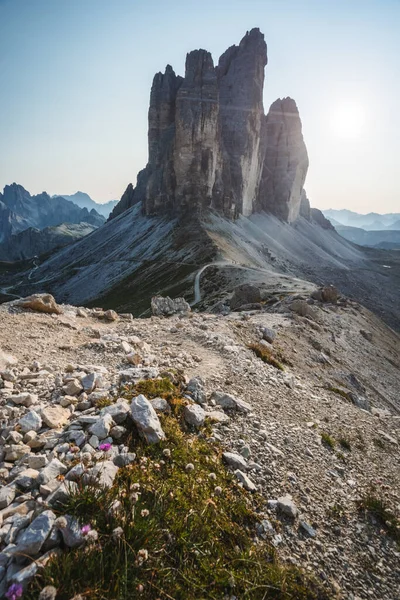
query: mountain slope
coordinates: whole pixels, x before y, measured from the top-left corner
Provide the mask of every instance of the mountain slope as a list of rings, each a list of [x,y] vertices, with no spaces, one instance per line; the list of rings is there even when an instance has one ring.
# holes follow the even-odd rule
[[[215,68],[210,53],[196,49],[187,55],[185,77],[176,76],[171,66],[154,77],[150,98],[148,135],[149,157],[147,166],[138,174],[136,187],[130,184],[105,225],[88,237],[63,250],[17,281],[14,292],[23,296],[34,291],[51,291],[60,301],[128,310],[138,315],[148,311],[152,294],[183,295],[190,301],[201,301],[200,306],[208,306],[226,297],[238,283],[257,282],[268,293],[309,290],[311,283],[336,283],[340,290],[367,304],[394,327],[400,328],[399,286],[400,276],[396,259],[381,252],[373,254],[356,247],[338,235],[331,224],[318,209],[311,208],[303,187],[308,165],[308,158],[298,109],[294,100],[287,98],[275,101],[265,116],[263,106],[264,69],[267,59],[264,36],[257,28],[245,34],[238,46],[232,46],[220,58]]]
[[[345,240],[333,229],[324,229],[316,223],[300,218],[293,226],[263,212],[233,221],[211,211],[200,220],[159,217],[147,217],[141,214],[141,206],[137,205],[110,221],[87,237],[60,251],[37,268],[28,279],[28,272],[18,278],[19,285],[13,289],[19,295],[50,290],[59,300],[78,304],[97,305],[140,314],[149,309],[151,296],[158,294],[175,296],[184,295],[190,302],[194,302],[194,285],[196,274],[206,265],[210,265],[201,275],[202,306],[209,306],[226,297],[237,284],[245,282],[256,283],[267,293],[310,290],[313,286],[308,282],[336,284],[342,292],[366,304],[394,328],[400,329],[400,312],[397,300],[400,280],[400,257],[397,263],[384,253],[358,247]]]
[[[0,260],[5,261],[19,261],[42,255],[72,243],[94,231],[97,228],[93,225],[84,222],[76,224],[63,224],[56,227],[47,227],[41,230],[30,227],[22,231],[7,238],[4,242],[0,243]]]
[[[387,228],[382,230],[367,230],[355,227],[350,227],[338,224],[334,226],[340,235],[356,244],[380,248],[400,248],[400,230]]]

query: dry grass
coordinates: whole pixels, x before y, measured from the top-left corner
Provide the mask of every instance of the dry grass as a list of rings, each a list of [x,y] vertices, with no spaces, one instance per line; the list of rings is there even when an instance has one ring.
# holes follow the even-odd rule
[[[285,370],[281,362],[274,357],[272,353],[267,347],[262,344],[258,343],[252,343],[247,346],[255,353],[257,357],[261,359],[262,361],[271,365],[277,369],[283,371]]]

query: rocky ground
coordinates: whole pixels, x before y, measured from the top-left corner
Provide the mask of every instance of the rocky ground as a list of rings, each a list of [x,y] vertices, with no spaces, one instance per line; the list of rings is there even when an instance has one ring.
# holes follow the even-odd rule
[[[224,444],[226,465],[249,491],[262,496],[260,525],[255,535],[270,540],[283,560],[316,575],[332,595],[351,600],[399,598],[400,575],[399,526],[400,503],[399,432],[400,421],[399,384],[399,337],[359,304],[340,299],[338,303],[321,302],[305,297],[290,296],[261,311],[244,310],[219,314],[189,312],[168,317],[156,316],[143,320],[100,310],[61,306],[60,314],[43,314],[11,303],[0,305],[0,419],[1,486],[0,493],[0,597],[12,584],[24,586],[61,545],[72,546],[82,534],[55,519],[54,502],[66,492],[67,483],[96,476],[95,457],[108,453],[101,476],[106,484],[111,484],[119,468],[135,459],[123,444],[126,418],[132,418],[146,436],[163,436],[145,400],[140,400],[135,408],[117,398],[121,383],[156,377],[171,369],[182,369],[187,385],[185,419],[196,430],[209,416],[212,420],[211,438]],[[366,511],[368,498],[380,498],[387,508],[383,522],[377,512]],[[275,366],[262,361],[248,345],[252,344],[265,357],[274,358]],[[152,401],[157,412],[166,409],[161,401]],[[140,422],[146,410],[151,422]]]

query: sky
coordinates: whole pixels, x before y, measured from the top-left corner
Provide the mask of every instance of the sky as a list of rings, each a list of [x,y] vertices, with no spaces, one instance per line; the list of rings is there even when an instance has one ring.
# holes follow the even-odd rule
[[[71,194],[80,189],[98,201],[120,198],[128,183],[135,183],[137,173],[147,163],[147,115],[151,83],[155,73],[171,63],[176,73],[183,75],[186,52],[198,48],[210,50],[216,62],[225,49],[239,42],[247,30],[257,26],[264,33],[268,48],[268,61],[264,90],[265,111],[277,97],[291,96],[296,100],[300,113],[310,164],[305,186],[312,205],[321,208],[345,208],[361,212],[400,212],[399,170],[400,160],[400,0],[40,0],[0,0],[0,189],[16,180],[32,193]]]

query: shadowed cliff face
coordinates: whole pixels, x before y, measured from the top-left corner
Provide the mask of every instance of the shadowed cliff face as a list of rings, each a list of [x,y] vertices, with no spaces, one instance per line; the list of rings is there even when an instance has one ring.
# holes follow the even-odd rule
[[[238,214],[251,215],[254,211],[256,195],[261,173],[263,155],[264,113],[262,100],[264,80],[264,68],[267,63],[267,49],[263,36],[258,29],[254,29],[242,39],[238,47],[232,46],[220,58],[218,68],[219,90],[219,114],[221,145],[221,180],[217,181],[214,192],[215,207],[219,209],[227,216],[234,216]]]
[[[290,223],[296,220],[299,215],[303,187],[309,163],[306,147],[303,139],[299,114],[295,101],[290,98],[274,101],[265,120],[265,136],[266,148],[264,158],[262,176],[258,193],[258,200],[260,208],[277,216],[283,220]]]
[[[176,76],[171,66],[167,66],[164,74],[158,73],[154,78],[150,97],[148,142],[149,146],[149,160],[147,166],[138,175],[136,188],[130,187],[112,213],[111,219],[141,201],[144,215],[177,214],[185,212],[201,212],[210,207],[229,218],[248,216],[259,210],[266,210],[291,223],[299,216],[301,194],[308,166],[308,157],[301,130],[301,123],[295,102],[289,98],[275,101],[266,117],[264,113],[263,102],[264,71],[267,61],[267,49],[263,34],[256,28],[245,34],[239,45],[230,47],[220,58],[216,68],[209,52],[197,49],[187,54],[185,77]]]

